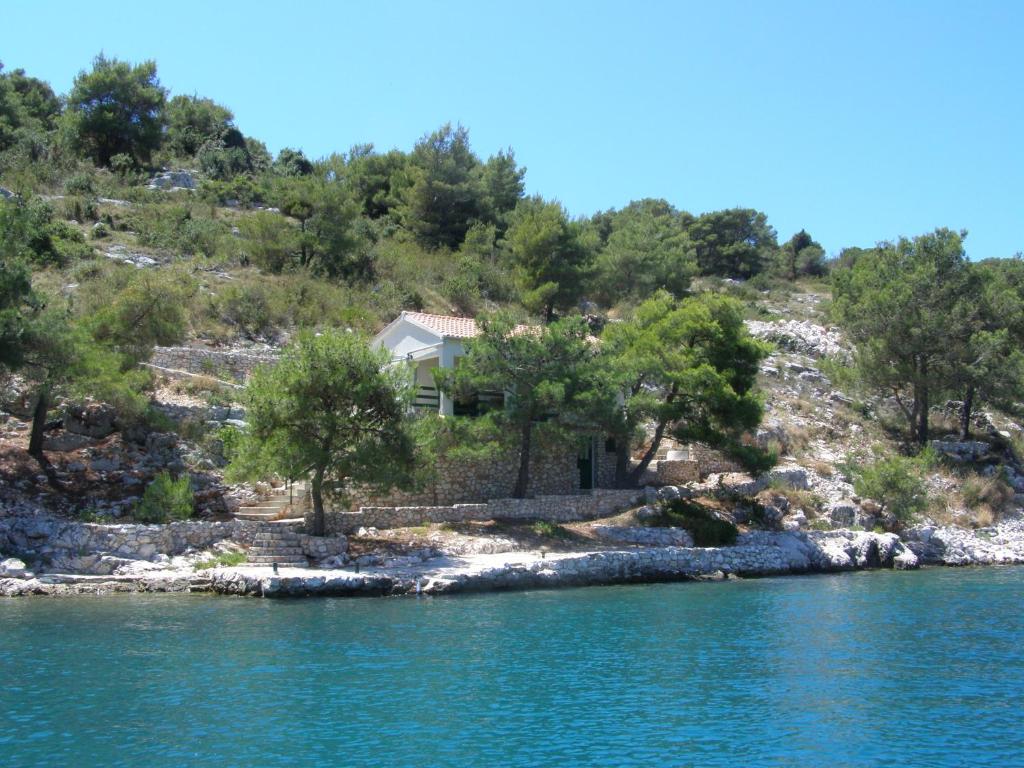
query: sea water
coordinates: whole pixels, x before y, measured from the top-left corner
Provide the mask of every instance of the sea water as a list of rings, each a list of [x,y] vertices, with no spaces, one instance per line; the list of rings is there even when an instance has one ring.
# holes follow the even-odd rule
[[[451,597],[267,600],[178,594],[0,600],[0,766],[49,766],[1024,766],[1024,567],[865,573],[724,582],[603,587]]]

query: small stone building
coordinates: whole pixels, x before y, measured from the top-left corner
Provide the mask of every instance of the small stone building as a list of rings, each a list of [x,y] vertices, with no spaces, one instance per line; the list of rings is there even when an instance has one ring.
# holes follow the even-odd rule
[[[454,399],[435,386],[434,370],[453,368],[466,353],[465,341],[479,335],[475,319],[404,311],[372,339],[372,346],[389,350],[392,362],[410,364],[415,388],[414,407],[419,412],[434,412],[444,416],[473,416],[489,409],[504,407],[507,392],[480,392],[464,400]],[[353,500],[353,507],[371,503],[392,505],[417,503],[444,504],[485,501],[509,496],[514,485],[519,462],[518,451],[511,451],[509,455],[488,460],[456,462],[442,458],[438,470],[438,479],[432,488],[416,494],[394,493],[386,497],[363,495]],[[594,437],[583,441],[576,449],[554,451],[540,447],[534,451],[531,463],[531,482],[528,493],[532,495],[571,494],[599,487],[612,487],[614,480],[614,447],[602,439]]]

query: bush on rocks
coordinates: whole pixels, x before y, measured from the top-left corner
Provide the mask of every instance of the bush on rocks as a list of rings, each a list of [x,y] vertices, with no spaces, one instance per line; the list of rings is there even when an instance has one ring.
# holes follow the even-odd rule
[[[659,516],[646,518],[643,524],[665,527],[681,527],[688,531],[697,547],[708,547],[729,546],[735,543],[738,535],[738,530],[733,523],[716,517],[706,508],[684,499],[675,499],[663,504]]]
[[[183,475],[177,479],[162,471],[147,487],[134,517],[139,521],[146,523],[163,523],[191,518],[193,514],[193,495],[189,476]]]
[[[887,458],[879,459],[870,464],[861,466],[853,470],[855,492],[860,496],[869,498],[877,502],[881,507],[882,511],[892,513],[900,522],[905,522],[924,509],[927,503],[927,490],[922,477],[922,460],[899,456]]]

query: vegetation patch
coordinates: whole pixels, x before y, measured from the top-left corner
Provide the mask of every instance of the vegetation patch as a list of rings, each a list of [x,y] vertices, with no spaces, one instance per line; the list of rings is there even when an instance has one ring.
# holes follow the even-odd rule
[[[220,567],[227,567],[241,565],[247,561],[247,552],[225,552],[219,554],[212,558],[197,562],[193,567],[197,570],[205,570]]]
[[[143,523],[164,523],[192,518],[193,513],[193,494],[189,477],[185,474],[176,479],[166,472],[161,472],[147,487],[134,515],[135,519]]]
[[[706,507],[684,499],[676,499],[662,505],[656,516],[644,519],[643,525],[655,527],[679,527],[689,531],[696,547],[705,547],[729,546],[735,544],[738,534],[738,528],[731,522],[718,518]]]
[[[878,503],[884,511],[892,513],[900,522],[906,522],[926,507],[928,502],[928,494],[922,475],[922,461],[913,458],[900,456],[893,456],[876,460],[868,464],[861,465],[853,469],[854,490],[860,496],[870,498]]]
[[[560,525],[546,521],[536,521],[531,525],[531,529],[535,535],[546,538],[567,539],[571,537],[570,533],[567,529]]]

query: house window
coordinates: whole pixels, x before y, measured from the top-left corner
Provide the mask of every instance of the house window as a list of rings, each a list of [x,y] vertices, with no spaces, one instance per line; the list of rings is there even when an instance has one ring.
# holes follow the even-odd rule
[[[611,437],[606,439],[605,444],[605,452],[610,454],[612,453],[616,453],[617,449],[615,437]]]

